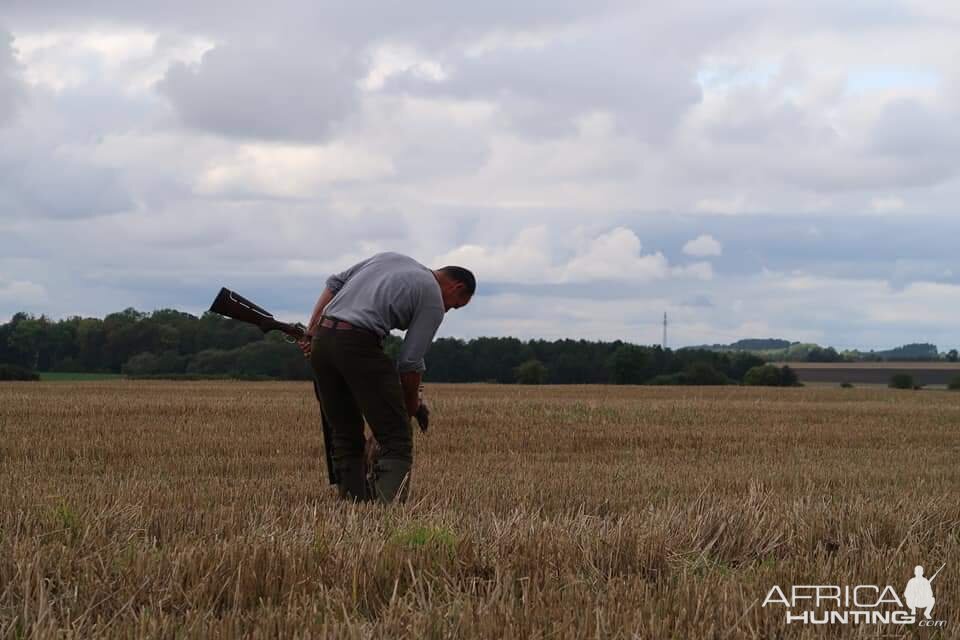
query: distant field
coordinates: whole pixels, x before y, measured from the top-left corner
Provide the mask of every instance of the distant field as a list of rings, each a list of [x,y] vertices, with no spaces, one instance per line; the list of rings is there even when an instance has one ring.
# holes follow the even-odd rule
[[[68,372],[64,373],[56,372],[38,372],[41,381],[89,381],[112,380],[120,380],[126,377],[121,374],[87,373],[76,373]]]
[[[417,434],[412,502],[388,508],[339,504],[325,484],[317,407],[305,383],[170,382],[0,383],[0,638],[110,637],[261,638],[719,638],[958,637],[960,605],[960,393],[865,389],[714,387],[536,387],[481,385],[427,385],[435,419],[428,434]],[[941,631],[885,625],[815,627],[785,623],[783,608],[760,606],[772,584],[891,584],[901,592],[915,564],[936,567],[947,564],[937,579],[935,619],[947,620]]]
[[[846,381],[855,384],[888,385],[891,376],[897,373],[909,373],[919,385],[945,387],[952,379],[960,375],[960,363],[938,362],[901,362],[849,363],[789,363],[776,363],[779,367],[785,364],[796,370],[800,381],[804,383],[824,384],[826,383],[839,384]]]

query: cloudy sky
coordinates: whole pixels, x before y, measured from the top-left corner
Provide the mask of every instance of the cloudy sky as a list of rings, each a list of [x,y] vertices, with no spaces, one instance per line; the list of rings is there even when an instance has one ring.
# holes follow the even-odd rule
[[[455,262],[474,269],[481,284],[473,304],[448,316],[440,335],[599,338],[659,343],[663,311],[669,313],[671,346],[773,336],[845,347],[878,348],[929,340],[944,350],[960,344],[960,251],[960,5],[954,0],[744,0],[655,3],[553,0],[462,2],[183,0],[0,0],[0,321],[20,310],[57,317],[173,307],[200,313],[222,284],[238,290],[289,319],[305,320],[326,276],[380,250],[402,251],[433,267]]]

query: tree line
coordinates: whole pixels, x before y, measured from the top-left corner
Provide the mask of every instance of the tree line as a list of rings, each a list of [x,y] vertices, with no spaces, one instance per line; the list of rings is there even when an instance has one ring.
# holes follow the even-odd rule
[[[19,312],[0,328],[0,362],[34,372],[116,373],[134,377],[222,377],[256,379],[311,379],[309,365],[296,345],[288,343],[276,332],[266,336],[254,327],[207,312],[200,317],[170,309],[145,313],[129,308],[101,319],[74,317],[56,321]],[[660,346],[642,346],[620,341],[555,340],[523,340],[507,337],[485,337],[468,340],[442,338],[435,341],[427,356],[426,382],[482,382],[539,384],[721,384],[780,379],[770,368],[747,377],[749,371],[764,364],[764,359],[746,352],[717,352],[706,349],[663,350]],[[400,350],[401,338],[390,335],[384,349],[394,358]],[[788,375],[781,383],[796,381]]]

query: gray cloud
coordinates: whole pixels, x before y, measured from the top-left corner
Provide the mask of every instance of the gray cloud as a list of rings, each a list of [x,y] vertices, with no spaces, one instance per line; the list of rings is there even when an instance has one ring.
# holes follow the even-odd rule
[[[626,29],[615,28],[556,38],[544,46],[497,50],[479,55],[449,55],[443,62],[451,77],[439,82],[411,73],[398,75],[388,81],[386,90],[428,96],[448,96],[460,99],[495,100],[512,124],[521,131],[536,135],[560,136],[574,132],[575,118],[595,111],[614,113],[618,126],[645,139],[661,139],[668,135],[684,115],[686,109],[701,99],[700,87],[693,81],[695,55],[676,56],[659,41],[640,38]]]
[[[12,36],[0,27],[0,127],[10,123],[14,117],[18,108],[24,97],[24,93],[19,66],[13,54],[12,43]]]
[[[0,219],[7,218],[83,218],[117,213],[134,208],[134,199],[123,183],[122,173],[119,169],[99,164],[89,157],[89,142],[97,139],[96,132],[83,125],[74,130],[64,126],[56,116],[57,98],[34,90],[25,98],[30,100],[31,109],[19,117],[18,126],[0,129]],[[77,121],[84,122],[83,114],[77,111]]]
[[[56,149],[44,148],[27,151],[23,148],[4,147],[0,152],[0,217],[34,217],[73,218],[106,215],[127,210],[134,206],[130,196],[120,184],[119,170],[93,166],[75,158],[57,153]]]
[[[925,158],[947,161],[952,168],[956,167],[955,156],[960,147],[960,114],[945,113],[932,108],[914,99],[901,99],[887,104],[873,127],[870,151],[888,156],[908,158],[914,163]]]
[[[357,82],[365,68],[356,52],[316,49],[305,55],[306,49],[287,41],[262,43],[243,41],[220,45],[205,54],[198,65],[173,64],[157,88],[170,99],[182,121],[191,127],[237,137],[317,140],[327,136],[332,126],[350,113],[357,105]]]
[[[95,0],[79,3],[69,0],[6,0],[4,8],[10,25],[31,29],[47,29],[67,25],[129,24],[176,31],[189,30],[210,34],[297,33],[311,35],[319,42],[332,37],[340,41],[363,44],[388,38],[409,38],[434,46],[443,46],[493,31],[514,31],[548,28],[607,13],[614,7],[630,6],[623,0],[602,0],[586,3],[575,0],[535,0],[519,3],[508,0],[492,0],[480,3],[452,3],[445,0],[421,0],[405,3],[385,3],[375,0],[344,2],[337,0],[279,0],[269,3],[253,0],[210,0],[200,3],[189,0],[171,0],[159,3],[139,3],[122,0]]]

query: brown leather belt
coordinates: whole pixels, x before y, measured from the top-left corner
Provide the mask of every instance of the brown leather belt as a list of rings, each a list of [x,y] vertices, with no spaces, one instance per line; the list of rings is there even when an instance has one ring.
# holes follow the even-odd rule
[[[376,332],[367,328],[354,325],[345,321],[330,317],[323,316],[320,321],[319,326],[321,327],[339,330],[350,330],[357,331],[368,334],[375,337],[377,340],[382,342],[381,336]]]

